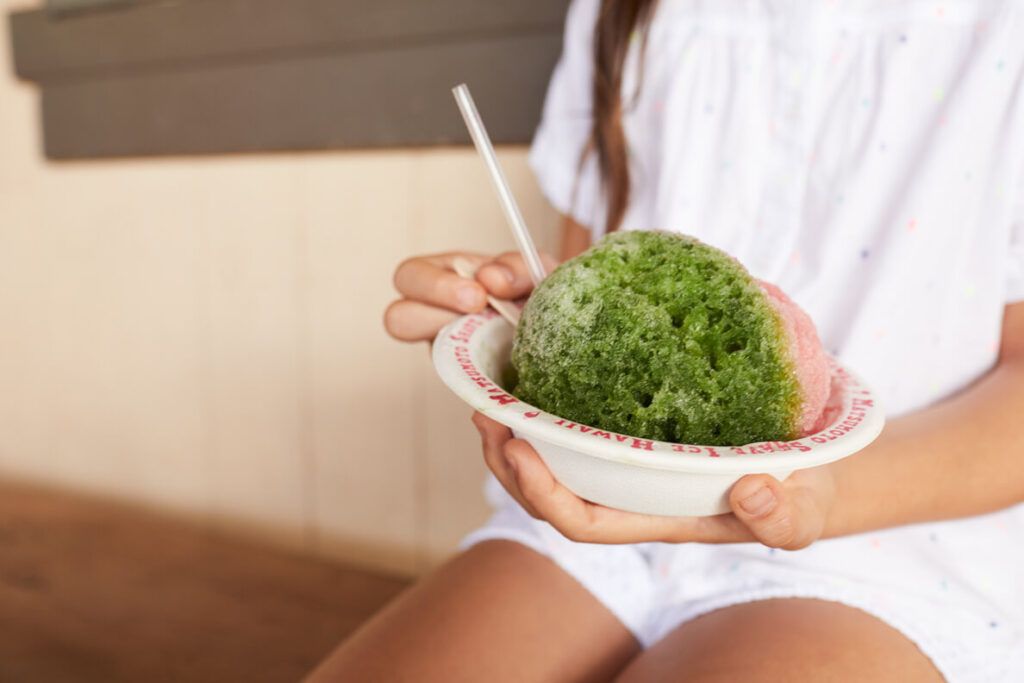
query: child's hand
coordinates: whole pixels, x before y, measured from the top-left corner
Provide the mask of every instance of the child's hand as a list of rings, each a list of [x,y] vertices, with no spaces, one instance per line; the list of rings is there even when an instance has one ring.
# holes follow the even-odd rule
[[[485,462],[507,491],[535,518],[545,520],[570,540],[592,543],[685,542],[724,543],[758,541],[767,546],[792,550],[805,547],[822,537],[837,489],[829,466],[796,471],[782,483],[768,475],[747,475],[734,484],[729,496],[732,513],[706,517],[665,517],[626,512],[585,501],[557,482],[534,449],[525,440],[513,439],[510,429],[476,412],[472,419],[482,436]]]
[[[514,300],[527,295],[534,288],[526,266],[518,252],[508,252],[494,258],[468,253],[450,253],[413,257],[401,263],[394,273],[394,285],[402,297],[387,307],[384,318],[385,326],[390,335],[402,341],[431,341],[442,327],[460,314],[481,311],[486,305],[486,297],[488,293],[500,299]],[[460,256],[480,266],[474,281],[460,277],[453,272],[452,261]],[[556,264],[551,258],[541,255],[549,269]]]

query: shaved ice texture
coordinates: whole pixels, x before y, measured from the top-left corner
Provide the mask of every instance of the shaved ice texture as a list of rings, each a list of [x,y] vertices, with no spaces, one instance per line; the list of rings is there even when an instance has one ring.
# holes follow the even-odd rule
[[[573,422],[646,439],[706,445],[732,445],[799,438],[818,426],[829,391],[830,377],[827,361],[810,318],[775,286],[757,281],[734,258],[693,238],[667,232],[633,231],[614,233],[579,256],[562,264],[539,285],[527,302],[513,342],[511,384],[513,393],[524,401]]]
[[[790,355],[801,390],[802,410],[797,422],[798,433],[802,436],[817,431],[831,388],[831,375],[827,359],[812,321],[809,316],[778,287],[760,280],[761,286],[779,317],[786,334]]]

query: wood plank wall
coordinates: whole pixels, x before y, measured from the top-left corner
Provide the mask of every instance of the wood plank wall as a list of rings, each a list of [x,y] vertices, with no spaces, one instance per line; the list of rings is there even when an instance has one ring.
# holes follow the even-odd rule
[[[457,539],[487,516],[480,489],[484,471],[466,409],[435,380],[424,349],[387,340],[379,322],[391,296],[390,272],[408,254],[458,247],[489,251],[511,247],[495,200],[474,154],[468,148],[362,153],[320,153],[125,161],[46,163],[39,148],[36,92],[13,79],[7,44],[0,44],[0,310],[0,476],[55,483],[172,509],[219,529],[238,530],[303,551],[412,574],[450,553]],[[521,147],[500,150],[526,217],[550,249],[558,220],[536,189]],[[0,0],[0,9],[13,9],[13,0]]]

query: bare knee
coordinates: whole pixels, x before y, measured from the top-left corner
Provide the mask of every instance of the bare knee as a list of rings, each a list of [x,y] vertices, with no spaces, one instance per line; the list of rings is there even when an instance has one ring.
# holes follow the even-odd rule
[[[869,614],[839,603],[805,599],[780,599],[747,603],[717,610],[682,625],[632,662],[619,679],[623,683],[682,681],[689,683],[721,683],[742,680],[754,683],[793,680],[833,681],[870,680],[874,682],[938,682],[944,680],[927,657],[901,633]]]
[[[502,541],[481,544],[461,555],[403,595],[335,651],[308,681],[465,681],[561,681],[610,680],[636,653],[639,647],[622,624],[587,591],[550,560],[517,543]]]

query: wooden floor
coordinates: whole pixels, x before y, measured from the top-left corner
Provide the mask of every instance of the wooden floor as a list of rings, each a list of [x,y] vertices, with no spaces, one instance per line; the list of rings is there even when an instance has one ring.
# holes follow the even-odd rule
[[[220,537],[179,522],[130,508],[0,482],[0,681],[63,683],[142,681],[234,682],[297,681],[336,644],[406,585],[404,581],[301,558]]]

